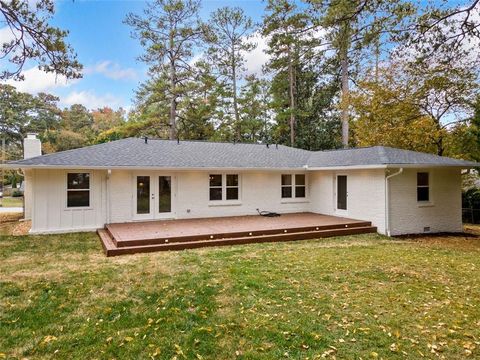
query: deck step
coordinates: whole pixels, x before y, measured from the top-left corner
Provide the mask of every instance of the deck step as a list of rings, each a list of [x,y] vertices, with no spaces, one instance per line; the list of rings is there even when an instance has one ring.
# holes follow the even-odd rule
[[[146,244],[126,246],[116,246],[110,232],[104,229],[97,230],[101,240],[104,251],[107,256],[115,256],[127,254],[142,253],[161,251],[190,249],[213,246],[224,246],[253,243],[274,242],[292,241],[321,238],[370,233],[375,233],[378,228],[371,226],[343,227],[339,229],[338,224],[336,228],[310,231],[278,233],[272,234],[245,236],[228,238],[190,241],[183,241],[168,243],[146,245]]]
[[[241,238],[252,238],[261,237],[267,235],[280,235],[296,233],[317,232],[327,230],[331,230],[353,228],[359,228],[370,227],[372,226],[371,222],[366,221],[362,222],[357,221],[349,223],[300,227],[288,227],[272,229],[267,229],[252,231],[243,231],[193,235],[183,236],[177,236],[168,238],[162,237],[154,238],[123,240],[117,238],[114,232],[108,224],[106,228],[114,244],[118,247],[124,247],[169,244],[181,242],[187,242],[206,241],[230,239]]]

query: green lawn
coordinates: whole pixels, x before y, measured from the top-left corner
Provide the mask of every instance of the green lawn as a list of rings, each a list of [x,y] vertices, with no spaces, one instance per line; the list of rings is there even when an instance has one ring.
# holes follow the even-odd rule
[[[290,243],[263,244],[136,255],[113,258],[104,258],[96,234],[71,234],[54,236],[0,237],[0,358],[137,359],[143,358],[180,359],[313,359],[321,358],[356,359],[382,358],[387,359],[440,358],[455,359],[480,357],[480,237],[453,237],[392,241],[376,234]]]
[[[0,200],[0,205],[1,203],[3,207],[23,207],[23,197],[5,197]]]

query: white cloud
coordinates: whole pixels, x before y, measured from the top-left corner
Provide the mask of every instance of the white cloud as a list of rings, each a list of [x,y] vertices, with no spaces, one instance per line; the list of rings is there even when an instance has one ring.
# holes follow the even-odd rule
[[[6,43],[12,41],[10,40],[14,40],[16,38],[14,33],[8,26],[6,27],[0,28],[0,44]]]
[[[4,82],[5,83],[14,86],[19,91],[34,94],[41,92],[46,92],[56,88],[66,87],[70,86],[78,80],[68,80],[65,76],[61,75],[57,75],[50,72],[48,73],[35,67],[34,67],[21,72],[24,76],[24,81],[17,81],[10,79]]]
[[[261,34],[261,33],[257,31],[251,36],[250,40],[257,45],[255,49],[249,52],[245,53],[245,58],[246,72],[249,74],[261,75],[262,71],[262,67],[269,61],[270,57],[265,51],[268,49],[267,43],[268,39]]]
[[[90,109],[95,109],[105,107],[107,106],[111,108],[116,109],[122,107],[127,110],[129,109],[129,105],[125,102],[123,98],[114,95],[109,93],[103,95],[99,95],[92,91],[73,91],[61,100],[61,105],[66,106],[70,106],[74,104],[81,104]]]
[[[108,78],[116,80],[138,80],[138,74],[136,70],[132,68],[123,68],[117,63],[107,60],[106,60],[85,68],[84,74],[92,74],[96,73],[101,74]]]

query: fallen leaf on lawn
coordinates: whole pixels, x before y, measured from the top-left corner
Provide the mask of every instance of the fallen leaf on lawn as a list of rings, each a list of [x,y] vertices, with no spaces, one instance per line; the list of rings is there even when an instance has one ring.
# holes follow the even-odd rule
[[[45,337],[42,342],[43,343],[45,344],[50,342],[53,341],[57,340],[57,337],[56,337],[52,335],[49,335]]]
[[[133,337],[128,336],[124,338],[125,341],[130,342],[134,340]]]

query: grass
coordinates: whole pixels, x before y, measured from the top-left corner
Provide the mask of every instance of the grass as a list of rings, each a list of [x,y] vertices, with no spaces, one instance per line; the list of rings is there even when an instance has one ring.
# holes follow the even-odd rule
[[[313,359],[321,358],[356,359],[382,358],[387,359],[437,358],[456,359],[480,357],[480,237],[440,237],[393,240],[377,235],[366,235],[289,243],[264,244],[135,255],[112,258],[104,257],[95,233],[50,236],[0,237],[0,358],[122,359],[126,358],[191,359]]]
[[[3,205],[1,206],[6,208],[9,207],[23,207],[23,197],[4,197],[0,202]]]

